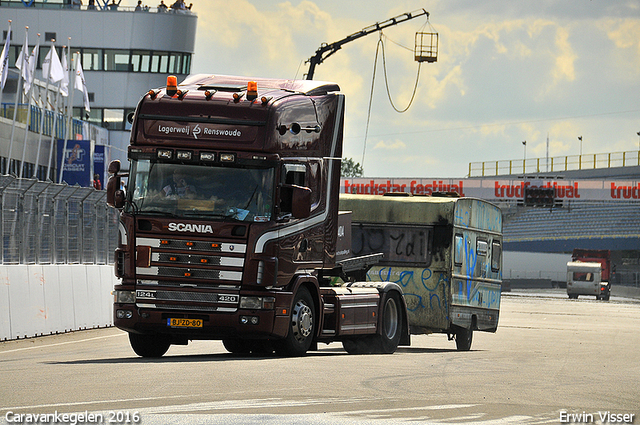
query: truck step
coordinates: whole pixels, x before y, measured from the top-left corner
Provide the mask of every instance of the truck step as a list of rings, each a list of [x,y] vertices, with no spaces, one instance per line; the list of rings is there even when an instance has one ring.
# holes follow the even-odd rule
[[[324,310],[324,314],[331,314],[335,312],[335,306],[334,304],[326,303],[325,302],[323,312]]]

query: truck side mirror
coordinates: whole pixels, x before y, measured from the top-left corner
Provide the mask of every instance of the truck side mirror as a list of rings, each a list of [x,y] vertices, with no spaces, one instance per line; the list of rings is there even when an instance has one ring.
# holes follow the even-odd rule
[[[108,170],[109,174],[111,174],[108,180],[106,190],[107,201],[107,205],[111,207],[119,209],[124,207],[125,203],[125,194],[120,188],[121,183],[121,179],[118,173],[120,170],[120,161],[116,160],[109,163]]]
[[[124,191],[120,189],[121,183],[121,178],[117,174],[109,177],[107,184],[106,193],[106,201],[108,206],[115,208],[120,209],[124,207],[125,203],[125,196]]]
[[[281,185],[280,195],[281,193],[280,200],[281,212],[285,214],[290,213],[293,218],[305,218],[309,217],[311,208],[311,189],[301,186],[290,184]]]
[[[108,173],[111,174],[118,174],[121,168],[121,164],[119,160],[114,160],[109,163],[108,169]]]

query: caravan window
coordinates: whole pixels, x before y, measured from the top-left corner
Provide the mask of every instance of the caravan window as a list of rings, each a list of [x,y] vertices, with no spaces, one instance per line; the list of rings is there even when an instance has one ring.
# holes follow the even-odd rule
[[[492,243],[491,260],[491,267],[492,271],[496,272],[500,270],[501,266],[501,246],[500,241],[493,241]]]
[[[455,265],[460,266],[461,266],[463,261],[464,247],[464,238],[462,234],[456,234],[454,238],[454,261]]]
[[[478,239],[476,242],[476,251],[477,255],[482,256],[486,256],[487,254],[488,249],[488,245],[487,241]]]

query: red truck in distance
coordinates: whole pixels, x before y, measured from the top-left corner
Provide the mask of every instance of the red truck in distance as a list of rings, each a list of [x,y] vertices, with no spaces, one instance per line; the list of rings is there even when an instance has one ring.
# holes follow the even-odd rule
[[[569,298],[577,299],[579,295],[595,295],[597,300],[610,300],[611,286],[613,276],[609,250],[576,249],[573,250],[571,262],[567,264],[567,291]]]

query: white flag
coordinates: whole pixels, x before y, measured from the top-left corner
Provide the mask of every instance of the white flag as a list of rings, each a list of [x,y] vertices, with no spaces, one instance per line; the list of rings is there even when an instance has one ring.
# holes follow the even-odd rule
[[[27,80],[28,76],[28,29],[25,34],[25,40],[24,44],[16,61],[16,67],[21,70],[22,79]]]
[[[28,78],[25,78],[24,87],[25,93],[29,92],[31,85],[35,78],[35,73],[36,65],[38,61],[39,49],[39,36],[38,41],[27,60],[28,62],[28,70],[27,74]]]
[[[8,58],[10,45],[11,35],[11,25],[9,22],[9,28],[7,32],[7,36],[6,39],[0,60],[0,90],[3,90],[4,88],[8,73]]]
[[[87,112],[90,112],[90,108],[87,88],[86,86],[85,79],[79,55],[78,54],[77,65],[76,76],[74,86],[74,88],[83,92],[83,96],[84,108]]]
[[[68,97],[69,91],[68,92],[69,78],[69,69],[67,61],[67,56],[64,52],[63,48],[63,52],[61,64],[63,69],[63,77],[62,82],[60,88],[60,92],[64,97]]]
[[[46,56],[42,65],[43,75],[47,78],[53,83],[56,83],[64,78],[64,71],[61,63],[54,46],[52,46],[49,52]]]

